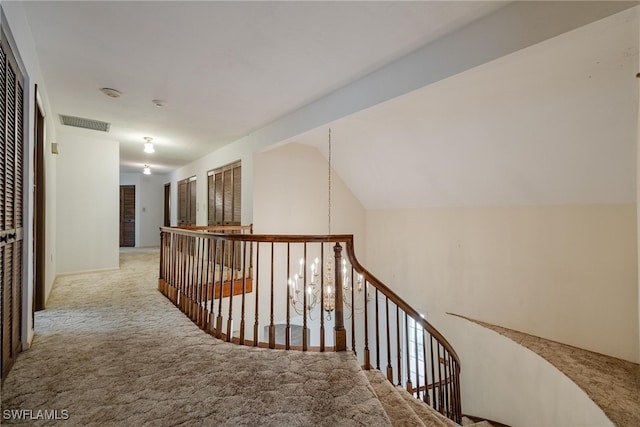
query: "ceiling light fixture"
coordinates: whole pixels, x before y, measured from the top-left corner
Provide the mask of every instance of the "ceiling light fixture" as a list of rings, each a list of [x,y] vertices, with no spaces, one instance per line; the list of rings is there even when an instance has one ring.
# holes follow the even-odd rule
[[[121,92],[115,89],[111,88],[100,88],[100,91],[107,96],[111,97],[112,98],[119,98],[122,94]]]
[[[143,138],[147,141],[146,142],[144,145],[144,152],[147,153],[154,153],[155,151],[155,150],[152,143],[151,144],[152,138],[150,137],[145,137]]]
[[[165,100],[155,99],[151,102],[157,107],[164,107],[166,104]]]
[[[144,165],[143,174],[148,175],[152,174],[151,173],[150,166],[147,164]]]

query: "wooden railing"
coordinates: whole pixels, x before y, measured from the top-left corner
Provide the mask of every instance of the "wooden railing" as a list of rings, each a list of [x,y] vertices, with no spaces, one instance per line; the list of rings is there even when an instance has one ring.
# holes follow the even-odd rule
[[[189,229],[161,227],[161,243],[159,289],[196,324],[219,339],[244,345],[306,351],[353,351],[364,369],[377,369],[385,372],[389,381],[402,387],[457,423],[461,421],[460,386],[460,363],[457,354],[445,338],[413,308],[361,265],[355,257],[352,235],[251,235],[251,228],[226,226]]]

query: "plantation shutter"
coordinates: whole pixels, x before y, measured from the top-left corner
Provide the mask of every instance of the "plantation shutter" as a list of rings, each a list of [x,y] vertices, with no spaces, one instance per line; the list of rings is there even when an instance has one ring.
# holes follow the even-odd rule
[[[178,225],[185,225],[187,226],[196,225],[196,178],[192,177],[178,182]]]
[[[209,177],[208,181],[209,189],[208,213],[209,225],[241,225],[241,162],[237,162],[209,172]]]
[[[21,348],[22,307],[23,221],[24,147],[24,106],[22,76],[4,35],[2,33],[0,47],[0,204],[0,291],[1,307],[0,316],[2,320],[1,337],[2,356],[1,367],[2,378],[5,378]]]

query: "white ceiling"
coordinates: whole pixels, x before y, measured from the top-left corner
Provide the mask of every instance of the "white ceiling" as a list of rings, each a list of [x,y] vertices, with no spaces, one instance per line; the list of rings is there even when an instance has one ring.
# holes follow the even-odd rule
[[[368,209],[380,209],[437,206],[465,206],[594,203],[632,203],[636,197],[636,158],[638,99],[638,11],[637,7],[561,35],[344,118],[286,141],[316,146],[327,155],[327,126],[332,128],[334,169]]]
[[[347,84],[398,58],[503,6],[506,2],[197,2],[160,1],[124,2],[29,1],[23,3],[30,24],[54,115],[64,114],[111,122],[111,129],[107,137],[120,141],[121,172],[140,172],[143,163],[150,163],[155,173],[167,173],[243,136],[310,102]],[[142,151],[145,136],[154,137],[156,153],[147,156]],[[120,99],[109,99],[98,91],[102,87],[114,88],[124,93]],[[152,104],[153,98],[166,101],[166,107],[158,108]],[[93,132],[58,125],[67,132]]]

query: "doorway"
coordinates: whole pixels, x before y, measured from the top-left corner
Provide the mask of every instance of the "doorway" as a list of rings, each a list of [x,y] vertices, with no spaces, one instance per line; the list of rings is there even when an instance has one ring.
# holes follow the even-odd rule
[[[164,223],[163,223],[165,227],[169,227],[170,225],[170,183],[166,183],[164,187]]]
[[[120,185],[120,247],[135,247],[135,212],[136,208],[135,185]]]
[[[35,281],[33,305],[34,319],[35,321],[35,311],[43,310],[45,307],[45,262],[46,258],[45,237],[45,187],[44,146],[44,117],[38,101],[37,90],[36,84],[35,114],[34,131],[35,138],[34,167],[35,171],[34,202],[34,267]]]

